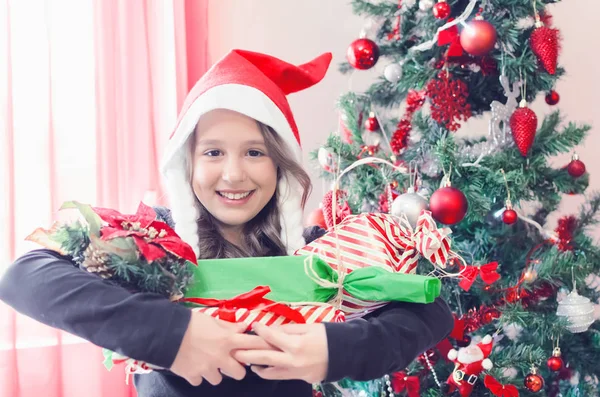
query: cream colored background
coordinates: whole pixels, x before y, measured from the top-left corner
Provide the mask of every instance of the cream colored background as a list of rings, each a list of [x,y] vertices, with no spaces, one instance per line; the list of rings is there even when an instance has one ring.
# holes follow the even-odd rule
[[[306,62],[322,52],[331,51],[334,56],[332,66],[323,82],[307,91],[291,95],[290,102],[300,130],[305,156],[305,165],[314,169],[315,165],[308,162],[308,153],[319,146],[330,132],[335,131],[337,119],[335,104],[337,97],[350,88],[358,91],[365,90],[386,65],[386,59],[381,58],[374,69],[355,72],[350,79],[337,71],[337,65],[344,60],[346,50],[350,42],[355,39],[366,22],[364,18],[354,15],[348,1],[336,0],[211,0],[209,4],[209,54],[211,61],[217,60],[232,48],[242,48],[269,53],[294,63]],[[561,98],[559,106],[567,120],[590,123],[594,126],[584,145],[577,150],[591,172],[591,188],[600,191],[600,110],[598,99],[600,92],[599,64],[600,60],[598,45],[600,38],[600,3],[596,0],[561,1],[551,7],[556,27],[561,29],[563,40],[559,62],[567,71],[567,76],[556,86]],[[471,120],[461,133],[477,135],[487,133],[487,122],[483,120]],[[316,208],[322,196],[324,187],[312,170],[314,190],[307,209]],[[560,212],[567,213],[575,211],[583,200],[580,195],[564,198]],[[541,95],[532,106],[540,118],[552,110]],[[568,155],[555,159],[555,164],[562,165],[568,161]],[[558,214],[551,219],[553,223]]]

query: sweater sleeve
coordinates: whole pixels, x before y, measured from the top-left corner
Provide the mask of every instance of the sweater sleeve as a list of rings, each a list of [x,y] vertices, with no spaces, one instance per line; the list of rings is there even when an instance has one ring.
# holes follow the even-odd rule
[[[329,366],[326,382],[333,382],[346,377],[358,381],[376,379],[380,377],[403,369],[421,353],[434,346],[450,334],[454,323],[452,313],[444,300],[438,297],[432,304],[420,304],[400,302],[394,302],[364,318],[342,323],[326,323],[329,360]]]
[[[112,283],[76,267],[68,258],[49,250],[42,249],[32,251],[22,256],[11,265],[0,280],[0,299],[19,312],[49,326],[61,329],[87,340],[94,344],[127,356],[166,368],[170,368],[178,351],[191,316],[191,310],[171,302],[158,294],[144,293],[132,293]]]

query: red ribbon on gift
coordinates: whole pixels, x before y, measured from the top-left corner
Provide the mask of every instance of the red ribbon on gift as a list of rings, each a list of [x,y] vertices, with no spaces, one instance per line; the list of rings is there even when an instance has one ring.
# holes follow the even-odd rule
[[[411,268],[416,265],[419,255],[422,255],[435,265],[444,269],[450,252],[450,240],[448,236],[450,232],[448,228],[438,229],[430,211],[423,210],[413,231],[405,217],[400,221],[400,234],[398,237],[398,241],[404,251],[400,259],[400,267],[409,264]]]
[[[470,289],[477,277],[479,275],[486,284],[490,285],[499,280],[501,276],[497,272],[498,262],[491,262],[489,263],[478,267],[476,266],[461,266],[461,275],[460,273],[461,280],[459,284],[460,287],[467,291]]]
[[[497,380],[493,377],[487,374],[484,379],[484,384],[495,396],[500,397],[518,397],[519,395],[518,389],[513,385],[503,385]]]
[[[208,298],[184,298],[183,301],[194,303],[205,306],[212,307],[218,307],[218,317],[222,320],[234,323],[236,322],[236,312],[238,309],[259,310],[272,313],[283,317],[295,323],[304,324],[306,321],[302,314],[284,304],[275,302],[264,297],[267,294],[272,290],[267,286],[259,286],[250,291],[239,295],[231,299],[223,300]]]
[[[395,394],[398,394],[406,390],[408,397],[420,397],[420,384],[418,376],[408,376],[406,372],[400,371],[392,374],[391,384]]]
[[[457,57],[463,55],[463,49],[460,43],[460,36],[457,25],[454,25],[442,31],[438,35],[438,46],[443,46],[450,43],[446,56],[449,57]],[[450,22],[453,20],[452,18],[447,21]]]

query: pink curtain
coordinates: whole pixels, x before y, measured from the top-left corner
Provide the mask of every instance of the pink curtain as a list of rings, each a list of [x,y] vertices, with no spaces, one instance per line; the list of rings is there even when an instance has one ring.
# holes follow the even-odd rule
[[[157,168],[161,153],[188,89],[206,69],[207,0],[82,0],[66,2],[47,0],[0,0],[0,187],[0,272],[18,256],[35,247],[23,239],[37,227],[50,225],[55,218],[56,211],[63,201],[74,200],[133,212],[141,199],[150,204],[164,204]],[[123,368],[118,366],[110,372],[104,369],[100,349],[72,335],[50,328],[19,314],[0,302],[0,397],[105,397],[135,396],[134,387],[125,384]]]

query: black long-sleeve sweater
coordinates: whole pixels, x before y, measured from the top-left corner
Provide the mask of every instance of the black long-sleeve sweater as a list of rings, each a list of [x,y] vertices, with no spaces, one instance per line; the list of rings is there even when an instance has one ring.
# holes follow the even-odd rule
[[[172,365],[190,320],[191,309],[170,302],[160,295],[148,293],[133,293],[74,266],[71,260],[52,251],[43,249],[28,252],[10,266],[0,281],[0,299],[19,312],[43,323],[69,332],[100,346],[130,357],[167,368]],[[375,379],[402,369],[422,352],[433,346],[448,335],[454,325],[451,313],[443,299],[439,298],[432,304],[392,303],[363,318],[344,323],[326,323],[329,360],[327,381],[335,381],[345,377],[357,380]],[[156,371],[149,374],[135,375],[135,383],[139,397],[270,396],[307,397],[312,395],[311,386],[303,381],[265,381],[250,371],[241,382],[226,377],[218,387],[205,382],[196,388],[169,371]]]

